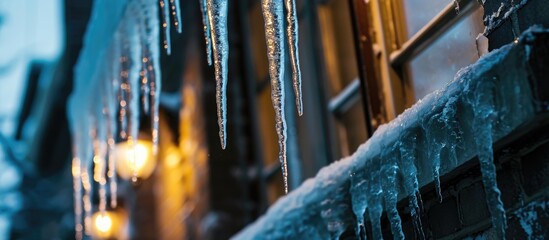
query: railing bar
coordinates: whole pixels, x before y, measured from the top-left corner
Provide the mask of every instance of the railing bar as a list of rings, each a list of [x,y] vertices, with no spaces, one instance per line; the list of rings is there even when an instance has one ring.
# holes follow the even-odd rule
[[[468,15],[481,5],[475,0],[462,0],[458,2],[460,7],[459,13],[455,8],[455,4],[452,2],[447,6],[434,18],[411,38],[406,42],[402,46],[399,50],[393,52],[390,56],[390,62],[393,67],[398,67],[422,52],[433,42],[438,39],[444,33],[462,19]]]

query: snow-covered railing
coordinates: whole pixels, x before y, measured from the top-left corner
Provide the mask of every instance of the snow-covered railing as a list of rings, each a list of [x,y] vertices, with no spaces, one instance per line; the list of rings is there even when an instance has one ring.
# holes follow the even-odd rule
[[[234,239],[336,239],[347,229],[354,229],[361,235],[365,217],[371,222],[373,239],[382,239],[380,219],[385,210],[390,222],[393,236],[400,239],[404,238],[397,206],[399,200],[408,197],[410,210],[415,227],[420,231],[421,225],[418,214],[420,200],[417,196],[420,187],[434,181],[440,195],[439,176],[449,172],[478,155],[487,201],[495,231],[502,239],[506,226],[505,213],[496,182],[496,171],[493,160],[492,144],[535,116],[538,111],[548,111],[534,97],[536,89],[530,84],[536,80],[529,64],[532,46],[537,34],[549,34],[547,30],[535,28],[523,34],[517,44],[507,45],[484,56],[476,63],[459,71],[454,79],[443,89],[428,95],[388,124],[381,126],[369,140],[358,148],[354,154],[320,170],[315,178],[307,180],[297,189],[277,201],[266,214],[235,236]]]

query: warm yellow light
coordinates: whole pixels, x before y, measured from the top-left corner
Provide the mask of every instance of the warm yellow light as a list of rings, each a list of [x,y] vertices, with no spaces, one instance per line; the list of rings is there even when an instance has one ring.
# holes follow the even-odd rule
[[[102,233],[109,233],[112,229],[112,220],[109,214],[99,214],[95,219],[94,223],[97,230]]]
[[[111,239],[116,238],[121,234],[122,224],[122,220],[120,215],[116,212],[108,211],[103,212],[96,212],[92,217],[92,231],[91,231],[93,239]]]
[[[152,153],[152,143],[148,141],[138,140],[135,144],[130,141],[117,144],[116,149],[116,159],[117,171],[120,176],[125,179],[132,179],[134,175],[138,178],[144,179],[149,177],[152,173],[156,165],[156,160]]]

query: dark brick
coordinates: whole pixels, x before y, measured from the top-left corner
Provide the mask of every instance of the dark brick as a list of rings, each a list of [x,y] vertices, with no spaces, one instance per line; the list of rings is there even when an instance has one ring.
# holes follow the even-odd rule
[[[461,213],[462,218],[464,226],[470,226],[475,224],[489,217],[489,212],[487,207],[484,189],[480,181],[475,183],[470,186],[463,189],[459,192],[459,202]]]
[[[461,228],[461,223],[460,223],[458,210],[457,201],[454,197],[451,196],[443,199],[442,203],[433,205],[428,211],[429,224],[431,228],[432,233],[435,238],[443,237],[453,233],[457,230]]]
[[[524,188],[525,192],[528,196],[532,196],[541,190],[549,186],[549,143],[545,143],[544,145],[537,148],[537,149],[522,157],[522,173],[524,181]]]

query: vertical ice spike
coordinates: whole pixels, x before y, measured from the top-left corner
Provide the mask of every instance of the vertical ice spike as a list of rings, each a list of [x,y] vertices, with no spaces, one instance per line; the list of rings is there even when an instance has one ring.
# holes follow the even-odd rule
[[[228,4],[228,0],[207,0],[207,12],[210,25],[211,38],[212,42],[214,66],[215,70],[216,88],[216,94],[217,112],[219,129],[219,133],[222,149],[226,149],[226,116],[227,106],[226,92],[228,73],[228,59],[229,53],[227,25]]]
[[[159,44],[159,38],[160,32],[158,14],[157,16],[158,5],[151,3],[150,10],[145,12],[146,15],[145,20],[145,25],[147,41],[143,47],[147,49],[148,56],[147,63],[148,82],[149,94],[149,105],[151,125],[151,133],[153,146],[152,148],[153,156],[157,158],[159,137],[158,134],[159,130],[159,99],[161,91],[160,53]]]
[[[181,11],[180,4],[179,0],[170,0],[170,6],[172,13],[173,18],[174,16],[174,26],[176,26],[178,34],[182,32],[181,19]]]
[[[400,149],[400,166],[403,174],[404,186],[405,192],[409,194],[409,200],[410,212],[415,230],[417,239],[425,239],[423,231],[422,224],[420,216],[420,206],[421,199],[418,199],[419,191],[419,185],[417,175],[417,167],[415,166],[417,142],[417,137],[415,133],[410,133],[406,132],[401,136],[402,140],[399,144],[400,144],[399,151]]]
[[[357,224],[355,227],[355,233],[358,239],[363,239],[366,237],[365,232],[366,230],[364,224],[364,216],[365,210],[367,206],[367,187],[368,183],[366,179],[366,171],[360,168],[354,167],[352,172],[350,176],[351,183],[350,190],[352,206],[353,213],[354,213],[356,218]]]
[[[94,164],[93,177],[94,181],[99,184],[98,196],[99,194],[99,205],[98,209],[103,213],[105,212],[107,199],[106,186],[105,172],[106,166],[106,136],[104,132],[104,127],[106,123],[104,121],[103,123],[105,110],[103,107],[103,103],[95,105],[96,109],[94,113],[94,119],[92,128],[93,148],[93,166]],[[105,96],[102,96],[101,102],[105,100]]]
[[[287,162],[286,155],[287,129],[285,117],[284,103],[285,99],[284,80],[284,48],[284,38],[283,5],[281,0],[262,0],[262,10],[265,23],[265,29],[269,67],[269,72],[271,83],[271,97],[275,113],[276,129],[278,136],[279,148],[279,158],[281,165],[284,181],[285,192],[288,193],[288,184],[287,180],[288,176]]]
[[[397,208],[398,197],[397,180],[397,174],[399,173],[399,169],[396,164],[396,160],[394,156],[392,156],[397,148],[391,148],[394,149],[387,157],[388,158],[384,158],[386,162],[392,161],[392,163],[385,163],[381,170],[383,175],[382,180],[382,184],[384,191],[384,198],[385,210],[389,219],[391,227],[391,231],[394,239],[404,239],[404,234],[402,230],[401,218],[400,217]]]
[[[287,29],[287,35],[289,51],[292,69],[292,74],[293,86],[295,94],[297,111],[300,117],[303,113],[302,99],[301,80],[301,73],[299,63],[298,40],[298,27],[297,16],[296,11],[295,0],[284,0],[285,5],[286,9]]]
[[[128,44],[129,58],[129,72],[127,89],[129,93],[129,100],[128,104],[129,108],[129,127],[128,142],[135,145],[138,139],[140,114],[139,103],[139,95],[138,86],[140,86],[140,78],[139,74],[142,63],[141,57],[142,49],[141,43],[139,37],[139,33],[135,19],[129,18],[126,23],[126,36],[129,36]],[[137,177],[136,156],[134,156],[132,163],[132,181],[137,182]],[[135,14],[135,12],[131,11],[130,12]],[[135,153],[135,146],[134,151]]]
[[[162,27],[164,31],[164,36],[163,47],[166,51],[169,56],[171,53],[171,49],[170,28],[170,15],[169,4],[165,1],[169,1],[167,0],[161,0],[159,1],[160,9],[161,7],[160,13],[162,20]]]
[[[110,206],[114,209],[117,205],[117,183],[116,166],[114,157],[115,137],[117,115],[116,114],[117,105],[116,98],[118,94],[117,88],[118,89],[120,85],[120,78],[121,74],[120,67],[120,49],[118,45],[121,42],[115,37],[112,47],[110,70],[110,81],[107,81],[106,88],[107,100],[107,111],[106,120],[107,124],[106,129],[107,133],[108,155],[108,169],[107,174],[109,181],[111,199]]]
[[[91,235],[92,215],[92,210],[91,195],[93,191],[93,186],[90,179],[92,175],[92,161],[93,155],[91,137],[91,131],[92,127],[89,123],[91,113],[85,111],[86,117],[82,121],[82,129],[85,129],[89,131],[87,135],[85,134],[82,139],[81,144],[82,150],[80,160],[81,158],[80,174],[82,185],[84,190],[82,200],[83,200],[84,214],[84,231],[86,235]]]
[[[202,14],[202,18],[204,27],[204,34],[206,50],[206,55],[207,61],[210,66],[212,65],[212,51],[210,29],[210,22],[208,17],[208,13],[207,0],[199,0]]]
[[[373,239],[382,239],[381,223],[380,222],[383,210],[382,203],[383,193],[383,189],[381,185],[381,179],[379,165],[382,160],[378,158],[371,160],[375,161],[377,166],[374,166],[378,169],[373,169],[369,177],[368,182],[368,204],[368,215],[370,219],[372,229],[372,233]]]
[[[494,81],[491,79],[481,79],[477,84],[474,90],[475,94],[471,94],[474,99],[469,99],[470,105],[474,110],[473,131],[476,135],[475,139],[478,157],[479,159],[483,183],[486,194],[488,208],[491,215],[492,224],[498,239],[505,239],[505,230],[507,226],[505,211],[501,198],[501,193],[497,185],[496,172],[496,167],[494,163],[493,152],[492,122],[496,122],[496,113],[494,109],[494,98],[492,94],[494,89]]]
[[[80,175],[81,175],[81,163],[79,149],[80,148],[78,132],[73,132],[73,137],[72,152],[73,156],[72,161],[73,192],[74,202],[74,207],[75,229],[75,239],[79,240],[83,239],[82,208],[82,183]]]
[[[146,26],[145,20],[141,20],[137,26],[139,30],[139,36],[141,48],[141,67],[139,75],[140,75],[141,103],[144,113],[147,114],[149,113],[149,94],[150,90],[149,83],[150,74],[148,70],[149,60],[150,59],[147,40],[148,40],[148,36],[145,30]]]

